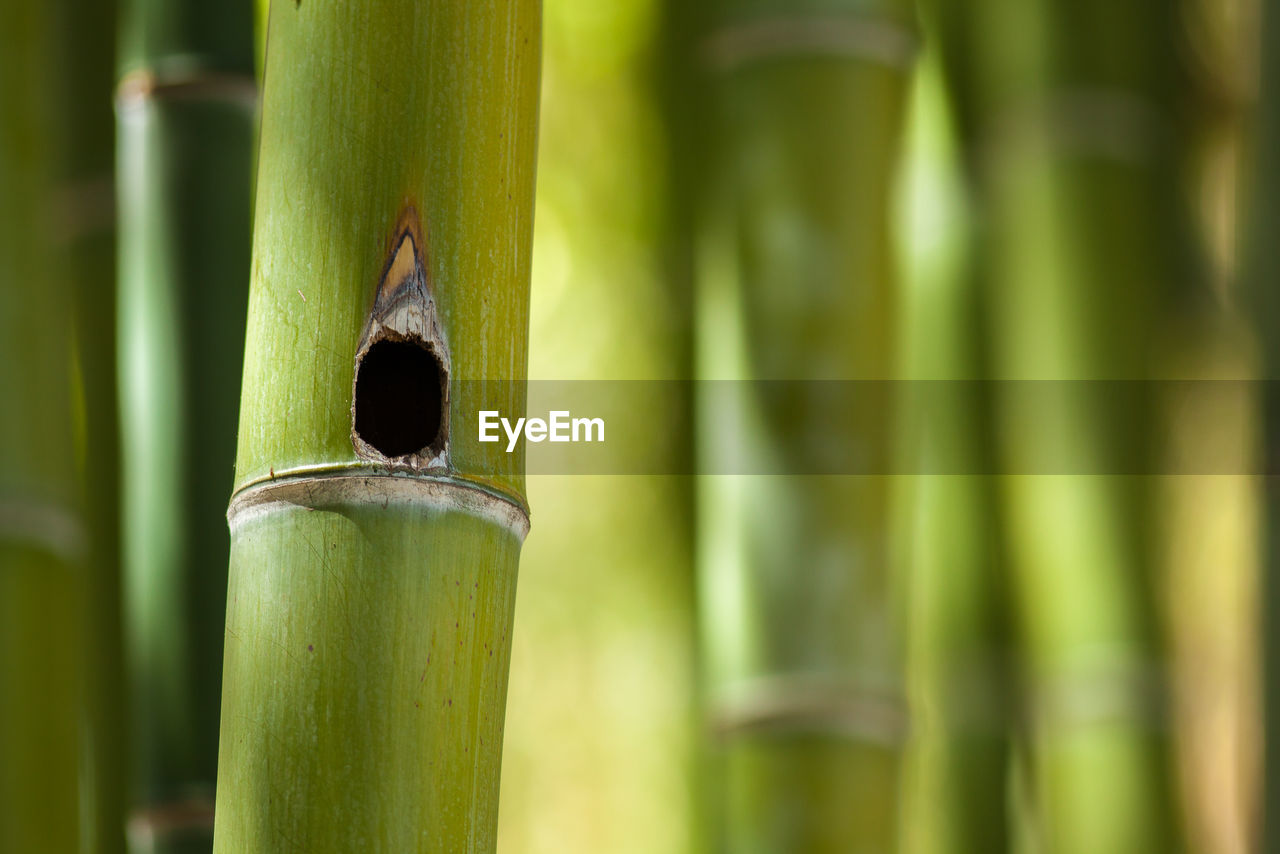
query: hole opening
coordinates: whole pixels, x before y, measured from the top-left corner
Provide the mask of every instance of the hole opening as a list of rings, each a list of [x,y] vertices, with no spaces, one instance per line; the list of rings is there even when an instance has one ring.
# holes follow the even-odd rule
[[[385,457],[392,458],[422,452],[425,457],[439,452],[443,431],[446,376],[442,364],[435,354],[420,341],[381,339],[370,347],[359,363],[355,387],[355,433],[366,443]]]

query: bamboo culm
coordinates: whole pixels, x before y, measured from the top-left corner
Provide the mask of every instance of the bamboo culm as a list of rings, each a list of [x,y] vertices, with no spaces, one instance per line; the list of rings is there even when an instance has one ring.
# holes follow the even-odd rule
[[[1263,407],[1266,443],[1264,471],[1275,472],[1280,450],[1275,439],[1280,418],[1280,386],[1275,381],[1280,375],[1280,298],[1275,285],[1280,274],[1280,257],[1274,237],[1274,224],[1280,220],[1280,11],[1270,4],[1263,7],[1261,67],[1262,77],[1259,98],[1256,157],[1248,225],[1246,282],[1250,304],[1255,310],[1256,336],[1262,348],[1264,388]],[[1280,732],[1280,621],[1275,615],[1280,612],[1280,503],[1280,485],[1275,477],[1266,477],[1263,562],[1264,615],[1263,620],[1263,728],[1266,733]],[[1267,737],[1264,752],[1260,851],[1264,854],[1280,854],[1280,818],[1274,809],[1264,808],[1280,799],[1280,738]]]
[[[1042,0],[1024,4],[938,4],[940,30],[976,209],[983,223],[975,254],[983,259],[978,286],[990,337],[992,378],[1062,383],[1095,380],[1145,380],[1157,375],[1158,321],[1172,291],[1196,274],[1184,200],[1179,197],[1176,109],[1176,3],[1157,0],[1126,4]],[[1178,851],[1183,843],[1172,784],[1165,652],[1156,588],[1149,478],[1116,474],[1028,475],[1080,459],[1106,460],[1107,472],[1143,470],[1156,415],[1149,384],[1139,383],[1124,407],[1105,406],[1083,382],[1080,395],[1053,395],[1053,404],[1029,411],[996,394],[994,420],[1001,439],[997,467],[1014,475],[996,484],[1016,620],[1021,680],[1026,691],[1030,834],[1035,843],[1062,854]]]
[[[82,818],[92,807],[84,801],[80,770],[88,755],[86,707],[87,632],[87,543],[73,433],[71,367],[73,309],[53,215],[57,152],[55,7],[50,4],[0,4],[0,224],[0,430],[0,757],[0,852],[76,851],[90,831]]]
[[[122,434],[123,571],[126,656],[131,701],[130,848],[134,853],[209,850],[212,843],[228,538],[221,512],[231,485],[250,258],[251,166],[256,98],[252,3],[157,2],[130,0],[124,6],[117,96],[119,205],[118,369]]]
[[[271,4],[247,340],[234,495],[228,513],[232,537],[225,650],[215,852],[264,850],[285,839],[301,851],[492,852],[517,562],[529,520],[523,494],[523,455],[477,442],[477,411],[524,414],[541,4],[528,0],[493,7],[456,0],[369,0],[340,6],[304,1]]]
[[[117,2],[105,0],[91,4],[68,2],[55,3],[59,16],[59,125],[57,211],[60,245],[64,247],[75,299],[75,353],[83,406],[80,453],[87,539],[89,667],[87,671],[88,749],[86,790],[92,800],[89,849],[98,854],[123,853],[127,789],[121,782],[128,774],[121,601],[119,443],[116,367],[115,117],[113,107]]]
[[[902,544],[912,727],[904,792],[902,854],[1002,854],[1013,849],[1009,816],[1009,779],[1019,721],[1012,618],[1007,563],[1000,542],[999,504],[995,479],[980,473],[993,470],[995,448],[990,397],[961,395],[915,395],[929,404],[905,407],[901,417],[909,440],[903,455],[917,468],[903,499]],[[910,193],[914,222],[919,215],[947,217],[955,229],[944,242],[913,246],[913,262],[904,277],[905,377],[934,390],[982,388],[974,383],[988,371],[977,265],[966,250],[973,237],[963,178],[940,181],[938,175],[958,175],[954,133],[948,121],[941,71],[936,60],[921,69],[913,96],[911,173],[905,183],[930,181],[928,194]]]
[[[895,282],[889,233],[889,197],[917,40],[910,2],[759,2],[711,3],[696,40],[705,83],[697,227],[696,374],[701,380],[885,380],[893,377]],[[711,779],[716,845],[735,852],[894,850],[901,757],[907,724],[890,555],[889,478],[805,476],[699,478],[698,491],[698,556],[704,673],[714,740]],[[812,401],[794,401],[785,418],[765,418],[747,390],[729,407],[698,400],[699,450],[714,468],[717,436],[740,433],[769,460],[796,460],[824,432],[856,442],[873,467],[888,460],[890,416],[881,408],[834,421]]]

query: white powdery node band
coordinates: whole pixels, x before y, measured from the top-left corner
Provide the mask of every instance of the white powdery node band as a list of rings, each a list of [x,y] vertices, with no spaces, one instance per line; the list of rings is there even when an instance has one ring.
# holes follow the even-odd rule
[[[234,495],[227,510],[228,523],[233,533],[240,525],[269,513],[288,508],[322,509],[328,507],[411,505],[440,510],[456,510],[496,524],[510,532],[522,543],[530,528],[529,513],[514,500],[457,478],[368,474],[364,473],[335,473],[322,475],[288,478],[264,482],[247,487]]]

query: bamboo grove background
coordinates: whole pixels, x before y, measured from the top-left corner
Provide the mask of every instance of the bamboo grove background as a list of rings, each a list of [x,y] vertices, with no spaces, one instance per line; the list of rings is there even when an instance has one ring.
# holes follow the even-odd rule
[[[1280,14],[1256,0],[548,0],[485,6],[450,0],[69,3],[0,4],[0,853],[184,851],[815,852],[1280,853],[1276,801],[1277,572],[1276,391],[1280,344]],[[725,430],[787,461],[833,430],[895,476],[529,475],[507,471],[478,488],[533,513],[526,543],[454,510],[371,512],[365,504],[292,506],[278,530],[257,517],[233,548],[224,513],[233,490],[313,468],[369,473],[347,437],[351,351],[366,309],[348,277],[311,291],[311,255],[368,278],[395,267],[379,242],[406,194],[417,191],[427,226],[416,264],[448,332],[453,365],[529,380],[993,380],[977,398],[895,399],[832,423],[817,401],[799,401],[779,420],[745,390],[726,406],[700,383],[651,429],[682,432],[669,472],[712,463]],[[499,651],[495,672],[483,651],[417,687],[400,684],[396,657],[469,609],[433,580],[456,570],[473,582],[485,617],[463,641]],[[1057,408],[1025,409],[1009,390],[1023,381],[1139,381],[1122,405],[1086,393]],[[400,717],[390,730],[362,729],[366,698],[464,707],[474,730]],[[1109,471],[1182,472],[1209,447],[1215,468],[1160,475],[1009,475],[1063,451],[1107,461]],[[359,633],[318,607],[315,544],[332,542],[325,577],[361,593]],[[1176,382],[1214,379],[1239,393],[1180,397]],[[464,442],[452,450],[463,489],[483,479]],[[511,208],[492,204],[493,181],[511,178]],[[508,319],[487,327],[475,299]]]

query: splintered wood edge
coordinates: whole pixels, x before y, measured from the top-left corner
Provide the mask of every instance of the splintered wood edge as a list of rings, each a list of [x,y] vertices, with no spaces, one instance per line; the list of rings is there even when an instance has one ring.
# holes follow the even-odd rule
[[[460,511],[496,524],[512,533],[522,544],[528,533],[530,525],[528,513],[515,501],[458,478],[434,477],[410,477],[385,474],[368,474],[350,472],[289,478],[264,482],[247,487],[233,496],[227,511],[227,520],[232,531],[245,522],[282,509],[297,507],[312,510],[330,507],[376,506],[385,508],[391,504]]]
[[[419,246],[412,231],[406,228],[402,233],[393,257],[383,276],[374,305],[391,301],[398,291],[410,284],[412,279],[419,268],[423,268],[425,273],[425,264],[421,262]]]
[[[447,471],[450,467],[451,427],[450,383],[452,372],[450,351],[441,329],[427,262],[424,234],[416,206],[406,197],[387,245],[387,257],[357,347],[352,378],[350,439],[357,456],[363,460],[418,473],[435,469]],[[439,442],[407,454],[388,457],[364,439],[356,429],[359,373],[364,359],[373,346],[383,340],[411,342],[421,346],[434,356],[441,370],[441,417],[438,435]],[[412,328],[415,314],[422,329]]]

